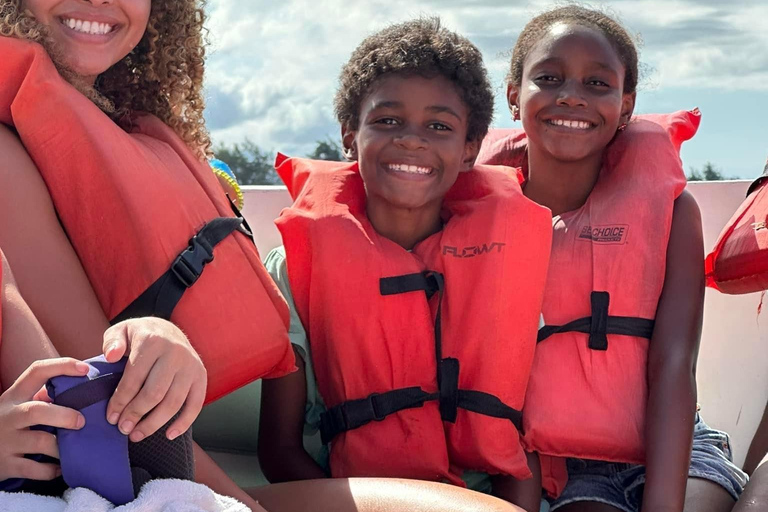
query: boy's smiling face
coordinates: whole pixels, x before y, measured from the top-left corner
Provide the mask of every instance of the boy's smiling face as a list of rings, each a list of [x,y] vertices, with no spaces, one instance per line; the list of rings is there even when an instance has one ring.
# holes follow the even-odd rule
[[[456,180],[459,172],[469,169],[473,166],[479,143],[467,141],[468,109],[451,81],[441,76],[426,78],[420,76],[392,74],[379,79],[360,105],[359,127],[355,130],[343,130],[343,142],[349,156],[358,161],[361,175],[364,181],[369,206],[414,210],[439,208],[443,198]]]

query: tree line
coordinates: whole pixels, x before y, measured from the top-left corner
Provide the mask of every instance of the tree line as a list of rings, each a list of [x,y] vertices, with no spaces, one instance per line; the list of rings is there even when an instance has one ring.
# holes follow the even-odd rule
[[[239,184],[244,185],[269,185],[280,184],[281,182],[274,168],[275,157],[274,152],[268,152],[261,149],[247,137],[244,141],[230,145],[220,144],[213,148],[215,157],[229,165],[236,177]],[[323,160],[340,161],[344,160],[340,145],[330,138],[325,140],[317,141],[314,151],[305,156],[314,159]]]
[[[241,185],[272,185],[281,183],[274,168],[274,154],[260,149],[256,143],[247,138],[243,142],[228,145],[220,144],[214,148],[215,156],[229,165]],[[314,151],[307,155],[308,158],[321,160],[340,161],[344,160],[340,144],[332,139],[317,141]],[[723,175],[722,171],[709,161],[699,169],[691,167],[687,177],[689,181],[715,181],[731,179]]]

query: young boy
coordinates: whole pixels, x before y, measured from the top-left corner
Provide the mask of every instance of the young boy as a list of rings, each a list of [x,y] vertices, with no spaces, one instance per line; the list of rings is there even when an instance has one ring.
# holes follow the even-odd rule
[[[518,436],[525,390],[532,361],[551,238],[550,213],[523,197],[515,172],[490,167],[474,168],[475,156],[491,121],[493,97],[479,50],[466,39],[441,27],[436,19],[420,19],[386,28],[363,41],[342,70],[335,107],[349,164],[278,158],[278,171],[296,201],[277,221],[285,245],[268,256],[267,265],[292,307],[291,333],[300,372],[264,383],[259,451],[263,471],[271,481],[350,476],[402,477],[458,483],[473,470],[496,475],[506,497],[529,510],[539,510],[540,484],[532,475]],[[330,446],[330,461],[311,457],[303,447],[303,432],[320,429],[324,442]]]

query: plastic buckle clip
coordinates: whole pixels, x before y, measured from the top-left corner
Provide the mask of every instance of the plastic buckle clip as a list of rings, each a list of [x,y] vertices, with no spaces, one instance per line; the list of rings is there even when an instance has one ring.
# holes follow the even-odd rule
[[[190,287],[198,280],[202,273],[203,267],[214,259],[213,248],[205,239],[200,238],[196,235],[190,241],[190,246],[180,254],[173,263],[171,267],[171,271],[186,288]]]

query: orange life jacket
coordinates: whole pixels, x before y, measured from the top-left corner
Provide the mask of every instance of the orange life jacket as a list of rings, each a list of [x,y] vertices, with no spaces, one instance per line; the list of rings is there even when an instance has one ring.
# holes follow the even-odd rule
[[[768,162],[763,175],[753,182],[747,193],[747,197],[723,229],[712,251],[707,257],[705,263],[708,286],[728,294],[742,294],[756,292],[768,289]]]
[[[531,476],[519,438],[520,416],[533,355],[551,239],[550,212],[523,197],[518,180],[498,169],[483,166],[461,174],[444,201],[444,228],[409,251],[375,232],[366,215],[366,194],[356,164],[278,158],[277,170],[296,202],[276,220],[285,246],[289,279],[298,314],[308,333],[319,390],[329,408],[322,421],[322,437],[331,444],[330,466],[333,476],[389,476],[458,482],[462,470],[472,469],[524,478]]]
[[[679,156],[680,145],[695,134],[701,119],[698,111],[636,118],[608,147],[600,177],[583,207],[552,218],[553,243],[542,313],[546,324],[541,330],[524,409],[525,444],[542,455],[543,482],[550,495],[559,495],[567,477],[563,459],[549,459],[547,455],[643,464],[645,456],[644,434],[647,399],[647,352],[665,276],[667,246],[675,200],[687,184]],[[491,141],[501,159],[520,154],[525,142],[518,132]],[[494,161],[492,153],[486,150],[483,159]]]
[[[261,376],[281,377],[295,368],[287,333],[290,312],[263,266],[253,243],[235,215],[210,167],[196,157],[170,127],[150,115],[136,116],[132,133],[127,133],[60,77],[46,53],[40,45],[0,36],[0,122],[14,128],[45,181],[57,213],[107,317],[114,320],[147,315],[167,317],[184,330],[206,366],[208,374],[207,403]]]

